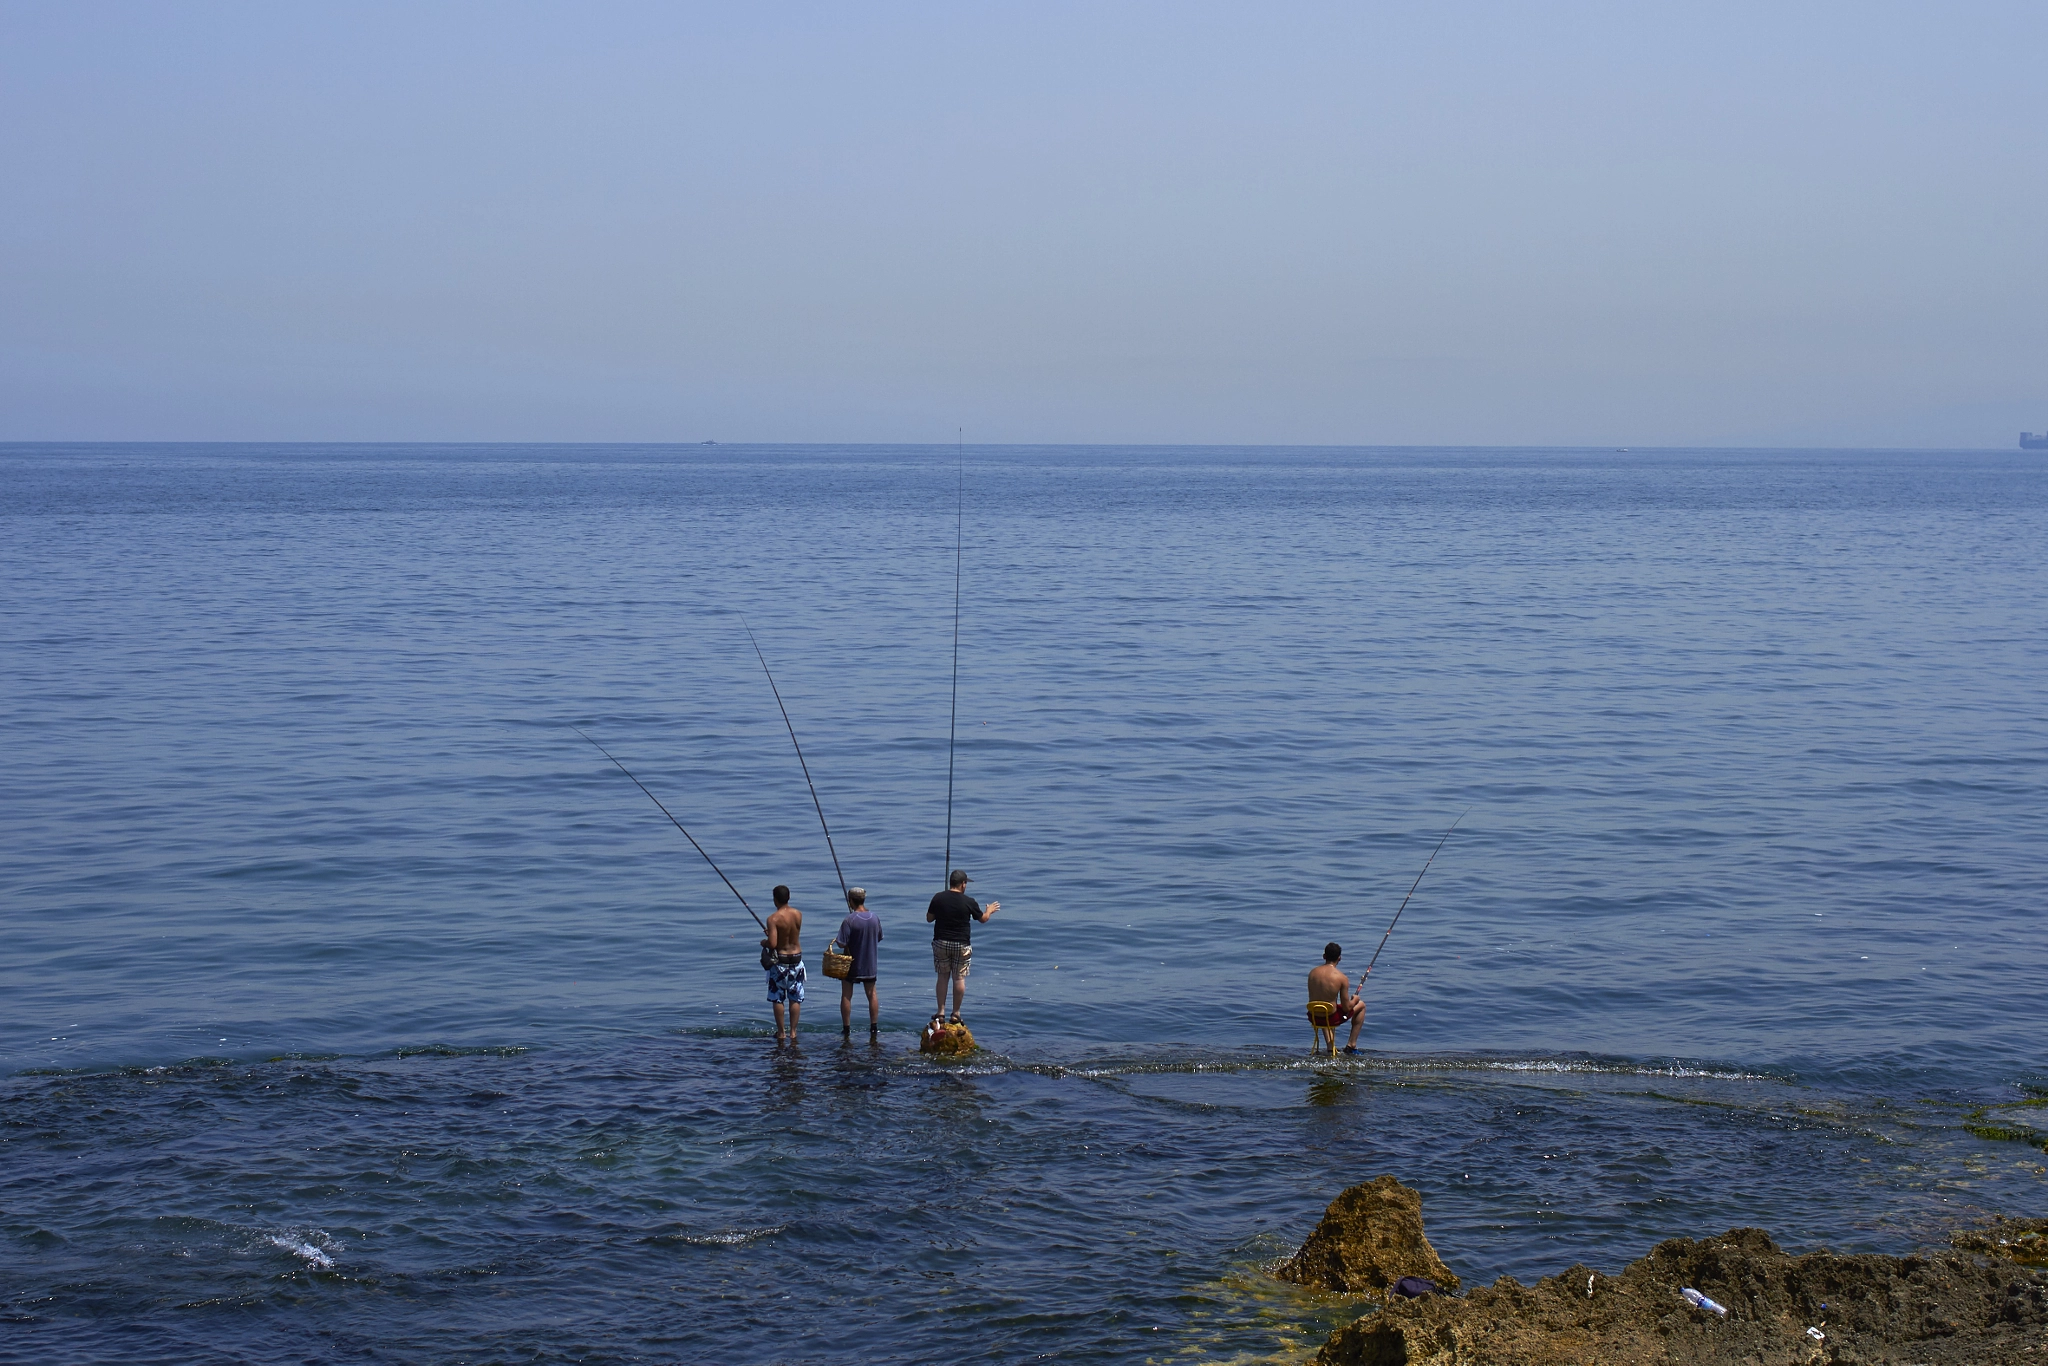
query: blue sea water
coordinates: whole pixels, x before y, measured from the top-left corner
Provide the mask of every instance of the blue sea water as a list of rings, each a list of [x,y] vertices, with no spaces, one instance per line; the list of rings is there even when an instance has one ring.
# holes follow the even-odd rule
[[[0,1361],[1294,1361],[1358,1306],[1267,1277],[1343,1185],[1388,1171],[1420,1189],[1437,1249],[1468,1282],[1627,1262],[1664,1237],[1760,1224],[1790,1247],[1901,1250],[1992,1213],[2048,1213],[2044,1153],[1962,1127],[1979,1107],[2026,1125],[2047,1078],[2047,464],[2021,453],[1059,448],[0,446],[0,895]],[[954,862],[1003,910],[978,932],[967,1014],[984,1050],[964,1064],[917,1056],[933,985],[922,908],[944,871],[956,495],[965,506]],[[743,619],[773,665],[846,870],[884,920],[881,1045],[840,1046],[836,995],[814,956],[837,922],[834,866]],[[588,730],[659,794],[758,909],[783,881],[806,911],[813,980],[800,1048],[774,1050],[751,919],[680,834],[571,727]],[[1378,960],[1362,1059],[1310,1061],[1302,978],[1331,938],[1360,970],[1433,847],[1465,812]]]

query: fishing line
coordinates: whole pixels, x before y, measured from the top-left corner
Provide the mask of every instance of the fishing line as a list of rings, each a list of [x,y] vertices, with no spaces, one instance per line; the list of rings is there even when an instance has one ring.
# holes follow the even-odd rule
[[[823,811],[791,722],[760,647],[749,627],[741,617],[742,624],[754,646],[782,714],[816,808],[841,887],[843,902],[846,897],[847,885],[840,867]]]
[[[1411,888],[1410,893],[1406,896],[1383,937],[1380,945],[1376,950],[1365,971],[1361,976],[1361,983],[1370,973],[1379,956],[1406,906],[1435,858],[1463,818],[1472,808],[1468,807],[1453,823],[1427,861]]]
[[[945,854],[942,883],[950,888],[950,842],[954,792],[955,753],[957,722],[959,639],[961,602],[961,570],[964,527],[964,441],[956,428],[956,455],[959,461],[956,491],[956,583],[952,670],[952,702],[949,723],[949,748]]]
[[[580,728],[572,724],[571,728],[595,747],[641,789],[688,840],[739,900],[748,913],[765,932],[765,926],[758,915],[754,913],[744,897],[722,872],[704,849],[648,788],[619,761]]]

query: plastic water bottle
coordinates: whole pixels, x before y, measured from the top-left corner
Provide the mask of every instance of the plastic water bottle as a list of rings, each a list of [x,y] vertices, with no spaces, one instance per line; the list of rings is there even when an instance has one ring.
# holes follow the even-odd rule
[[[1694,1307],[1725,1317],[1728,1311],[1724,1307],[1692,1287],[1681,1288],[1681,1295]]]

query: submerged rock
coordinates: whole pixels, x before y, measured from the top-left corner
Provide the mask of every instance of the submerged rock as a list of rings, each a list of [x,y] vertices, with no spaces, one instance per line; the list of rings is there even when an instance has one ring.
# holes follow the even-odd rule
[[[1952,1235],[1951,1243],[1959,1249],[1999,1257],[2030,1267],[2048,1267],[2048,1219],[1999,1219],[1988,1229],[1959,1231]]]
[[[1438,1256],[1424,1235],[1420,1193],[1387,1174],[1348,1189],[1336,1198],[1298,1252],[1275,1271],[1277,1278],[1334,1292],[1364,1294],[1384,1298],[1395,1281],[1412,1275],[1433,1282],[1441,1291],[1456,1292],[1461,1281]]]
[[[1699,1363],[1703,1366],[1849,1366],[1915,1362],[1929,1366],[2007,1366],[2048,1361],[2048,1274],[1948,1252],[1909,1256],[1786,1254],[1760,1229],[1735,1229],[1715,1239],[1670,1239],[1613,1277],[1579,1264],[1527,1288],[1506,1277],[1461,1299],[1440,1296],[1394,1303],[1333,1333],[1316,1359],[1320,1366],[1648,1366],[1652,1363]],[[1727,1309],[1724,1317],[1686,1302],[1684,1288],[1694,1288]]]
[[[920,1052],[949,1055],[967,1054],[975,1051],[977,1045],[970,1031],[962,1024],[950,1024],[935,1022],[926,1027],[920,1037]]]

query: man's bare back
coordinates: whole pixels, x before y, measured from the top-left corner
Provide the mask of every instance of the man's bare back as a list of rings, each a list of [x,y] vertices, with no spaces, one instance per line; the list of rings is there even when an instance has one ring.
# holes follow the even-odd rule
[[[1327,1002],[1338,1007],[1332,1023],[1350,1022],[1352,1026],[1346,1052],[1355,1052],[1364,1017],[1363,999],[1353,994],[1349,977],[1338,965],[1342,948],[1332,942],[1325,949],[1325,962],[1311,970],[1307,977],[1310,1001]]]
[[[765,942],[778,953],[789,954],[800,953],[801,910],[791,905],[777,907],[764,922],[768,937]]]
[[[767,999],[772,1004],[775,1021],[777,1046],[795,1043],[805,991],[806,973],[800,949],[801,911],[790,903],[789,887],[778,885],[773,892],[775,908],[764,923],[763,947],[771,952],[763,964],[767,974]]]
[[[1339,967],[1333,964],[1325,963],[1314,968],[1308,976],[1309,999],[1341,1004],[1346,1001],[1350,993],[1350,982],[1347,974]]]

